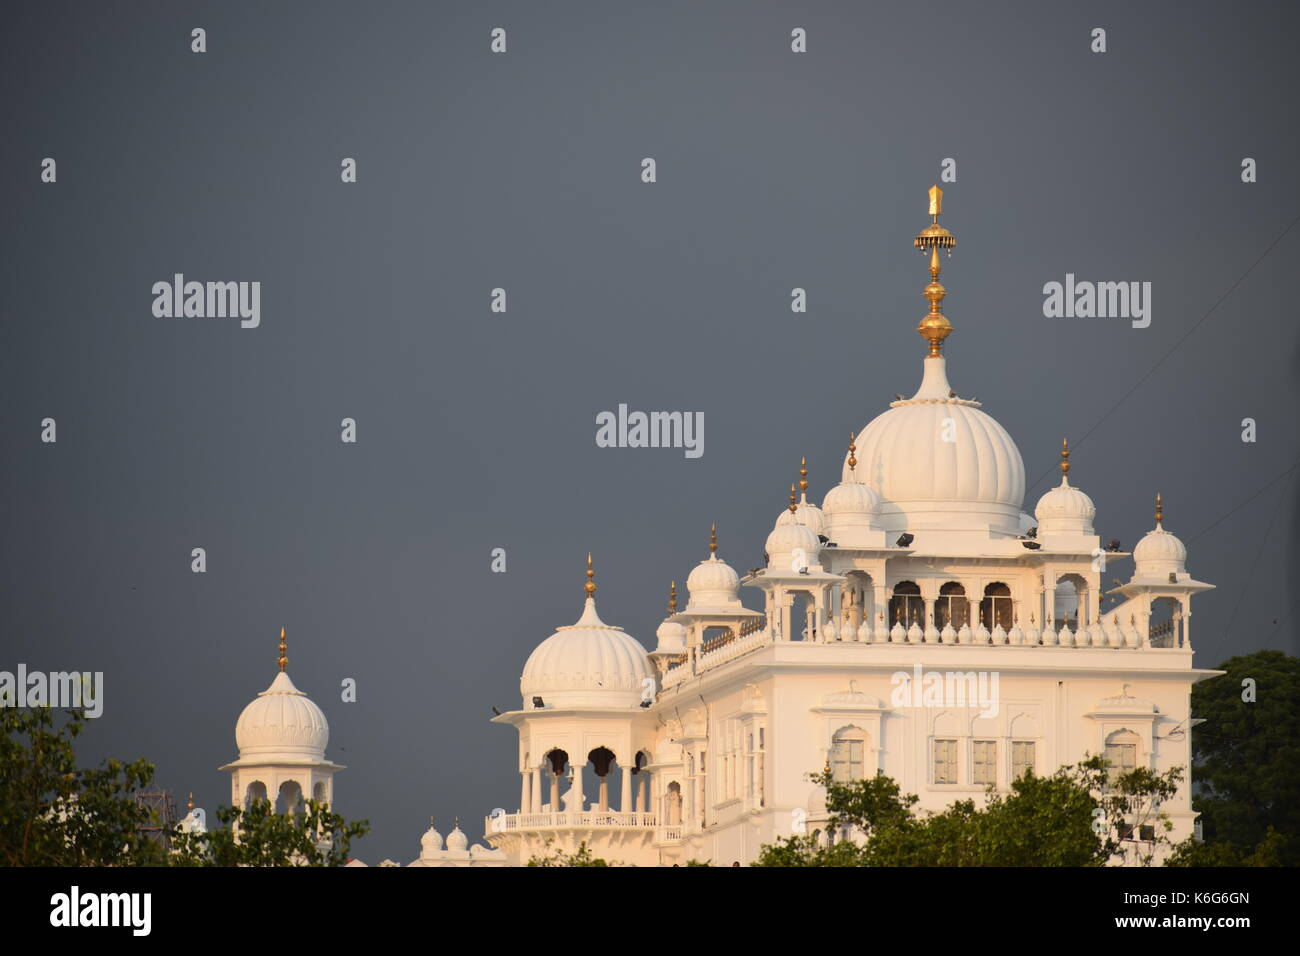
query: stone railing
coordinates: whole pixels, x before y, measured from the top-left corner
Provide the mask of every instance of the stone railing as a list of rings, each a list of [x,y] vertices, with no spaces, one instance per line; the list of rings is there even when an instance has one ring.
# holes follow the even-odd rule
[[[671,844],[680,843],[683,835],[684,827],[680,825],[660,827],[656,832],[655,842],[661,844]]]
[[[646,812],[626,813],[611,811],[587,811],[583,812],[501,814],[485,818],[485,832],[489,834],[515,830],[560,829],[576,828],[593,829],[652,828],[656,826],[655,814]]]

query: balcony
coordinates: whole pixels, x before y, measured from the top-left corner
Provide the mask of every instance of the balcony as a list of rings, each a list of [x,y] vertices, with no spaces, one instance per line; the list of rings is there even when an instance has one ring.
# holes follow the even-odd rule
[[[566,813],[524,813],[506,814],[485,817],[485,833],[490,834],[519,830],[559,830],[564,829],[605,830],[625,830],[631,828],[655,828],[655,814],[643,812],[586,811]]]

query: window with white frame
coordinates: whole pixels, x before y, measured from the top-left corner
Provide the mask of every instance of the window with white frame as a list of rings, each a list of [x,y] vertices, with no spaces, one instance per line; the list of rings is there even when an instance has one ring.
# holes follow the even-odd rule
[[[932,741],[933,753],[933,783],[938,784],[957,784],[957,739],[936,739]]]
[[[866,776],[865,765],[866,733],[855,727],[849,727],[836,732],[833,739],[831,753],[832,779],[837,782],[849,782],[862,779]]]
[[[972,783],[983,786],[997,783],[996,762],[996,740],[974,740],[972,748]]]
[[[1011,742],[1011,774],[1013,780],[1018,779],[1028,771],[1036,770],[1035,761],[1035,741],[1026,741],[1020,740]]]
[[[1104,757],[1107,762],[1108,777],[1112,782],[1121,775],[1135,769],[1137,761],[1137,747],[1140,739],[1136,733],[1130,730],[1120,730],[1109,735],[1106,739]]]

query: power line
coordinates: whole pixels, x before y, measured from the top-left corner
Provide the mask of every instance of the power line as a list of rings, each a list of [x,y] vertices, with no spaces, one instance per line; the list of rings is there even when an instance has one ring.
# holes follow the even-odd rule
[[[1188,545],[1192,543],[1242,508],[1251,503],[1285,476],[1294,472],[1296,468],[1300,466],[1300,458],[1293,464],[1273,478],[1266,484],[1248,498],[1187,540]]]
[[[1161,358],[1079,439],[1074,443],[1076,448],[1084,443],[1137,389],[1142,386],[1169,357],[1196,331],[1254,270],[1267,256],[1290,232],[1300,220],[1299,214],[1290,223],[1268,246],[1263,252],[1229,288],[1219,298],[1206,312],[1169,350],[1165,355]],[[1044,471],[1029,488],[1031,492],[1050,474],[1057,469],[1053,467]]]

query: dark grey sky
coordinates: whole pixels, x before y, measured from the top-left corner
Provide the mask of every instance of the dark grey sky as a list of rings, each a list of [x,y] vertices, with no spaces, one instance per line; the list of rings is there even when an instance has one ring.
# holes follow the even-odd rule
[[[1297,482],[1283,478],[1211,530],[1204,530],[1286,470],[1299,454],[1293,281],[1300,228],[1287,235],[1174,353],[1150,372],[1300,213],[1294,167],[1297,7],[1292,3],[1005,4],[590,3],[8,4],[0,37],[3,101],[0,374],[4,576],[0,666],[106,671],[105,715],[82,740],[86,756],[150,757],[162,784],[211,808],[227,800],[236,715],[272,678],[279,627],[288,628],[292,676],[328,713],[340,811],[374,824],[358,855],[412,859],[428,816],[460,817],[477,839],[485,812],[518,803],[514,733],[487,718],[518,703],[518,674],[531,648],[580,612],[585,552],[596,553],[601,614],[651,646],[670,578],[682,582],[718,522],[722,555],[741,571],[753,566],[804,454],[818,501],[836,477],[846,436],[920,381],[924,262],[910,246],[944,157],[958,160],[943,217],[960,242],[946,269],[950,380],[1006,426],[1027,460],[1029,511],[1050,482],[1061,437],[1073,440],[1073,479],[1098,502],[1098,532],[1131,546],[1150,526],[1154,492],[1165,493],[1167,527],[1188,542],[1192,574],[1219,587],[1196,600],[1193,634],[1201,667],[1266,646],[1296,652]],[[178,271],[196,280],[261,280],[262,323],[152,317],[150,286]],[[704,412],[705,454],[595,447],[595,413],[619,406]],[[1042,285],[1070,272],[1082,279],[1152,281],[1153,323],[1042,317]],[[792,287],[809,289],[809,314],[789,312]],[[489,31],[506,27],[510,52],[490,54]],[[358,159],[359,183],[339,183],[342,157]],[[209,53],[189,53],[192,27],[207,28]],[[358,419],[359,443],[339,442],[342,417]],[[508,289],[508,314],[488,312],[494,286]],[[793,27],[807,28],[809,53],[788,52]],[[58,160],[58,184],[38,182],[43,157]],[[58,444],[38,441],[43,417],[58,419]],[[658,160],[658,184],[638,181],[644,156]],[[1259,161],[1259,183],[1240,182],[1242,157]],[[207,548],[208,573],[190,573],[191,548]],[[1108,30],[1108,53],[1089,52],[1091,28]],[[342,678],[358,679],[358,703],[339,702]],[[489,572],[494,547],[508,549],[508,573]],[[1258,420],[1258,443],[1239,440],[1246,416]]]

